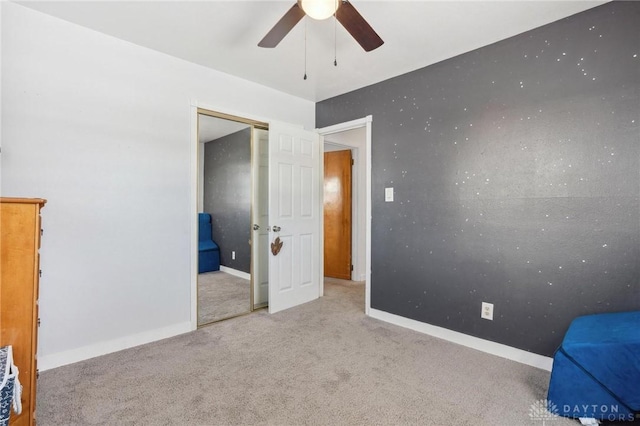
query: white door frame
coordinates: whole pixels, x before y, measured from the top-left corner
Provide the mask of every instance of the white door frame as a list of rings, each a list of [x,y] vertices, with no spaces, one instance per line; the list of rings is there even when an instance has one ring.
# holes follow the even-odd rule
[[[268,209],[268,130],[257,128],[253,128],[251,154],[252,160],[252,195],[251,218],[252,227],[251,234],[251,275],[253,290],[252,310],[268,305],[268,292],[269,232],[268,228],[269,224],[268,217],[264,209]],[[267,170],[266,176],[262,174],[266,166]],[[258,224],[258,229],[253,228]]]
[[[358,128],[366,127],[366,138],[364,146],[358,146],[354,145],[353,148],[357,148],[364,151],[366,176],[365,189],[366,193],[364,210],[365,226],[365,314],[370,316],[371,302],[371,289],[370,285],[371,271],[371,191],[371,131],[372,115],[366,117],[322,128],[316,129],[321,136],[325,136]],[[320,295],[324,295],[324,283],[321,281]],[[321,255],[325,252],[321,249]],[[322,210],[322,202],[320,207]]]
[[[189,141],[190,185],[190,229],[190,303],[190,314],[191,330],[196,330],[198,326],[197,321],[197,297],[198,291],[197,287],[198,265],[198,211],[200,184],[199,179],[199,165],[200,153],[198,131],[198,102],[192,100],[190,108],[190,117],[191,133]]]

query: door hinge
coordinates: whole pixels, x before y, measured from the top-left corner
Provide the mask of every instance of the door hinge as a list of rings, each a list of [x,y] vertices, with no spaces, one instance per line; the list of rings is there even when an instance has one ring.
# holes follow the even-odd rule
[[[351,162],[352,167],[355,163],[354,159],[352,157]]]
[[[352,264],[350,267],[351,272],[352,271],[353,271],[354,268]]]

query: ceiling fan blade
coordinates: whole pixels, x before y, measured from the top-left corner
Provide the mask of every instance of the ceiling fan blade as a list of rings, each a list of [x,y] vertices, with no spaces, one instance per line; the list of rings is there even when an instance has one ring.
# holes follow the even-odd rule
[[[293,28],[305,15],[305,13],[300,6],[296,2],[266,35],[258,44],[259,47],[272,48],[278,45],[279,43]]]
[[[343,0],[336,12],[336,18],[352,36],[362,47],[366,52],[371,51],[381,46],[384,42],[380,37],[353,6],[349,1]]]

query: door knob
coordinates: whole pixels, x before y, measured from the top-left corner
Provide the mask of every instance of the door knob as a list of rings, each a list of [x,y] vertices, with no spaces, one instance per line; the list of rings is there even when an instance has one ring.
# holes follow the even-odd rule
[[[273,232],[279,232],[281,231],[281,227],[277,226],[273,226],[273,229],[272,227]]]
[[[261,227],[257,224],[254,224],[253,226],[253,230],[259,230],[260,228]]]

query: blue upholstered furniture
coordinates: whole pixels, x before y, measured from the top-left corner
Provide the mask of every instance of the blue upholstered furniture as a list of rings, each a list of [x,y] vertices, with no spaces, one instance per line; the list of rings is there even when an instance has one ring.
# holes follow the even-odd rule
[[[198,249],[199,253],[198,258],[198,273],[217,271],[220,269],[220,254],[218,245],[212,240],[211,215],[206,213],[199,213],[199,232]]]
[[[631,421],[640,411],[640,311],[589,315],[576,318],[571,324],[560,347],[555,353],[548,394],[548,399],[551,409],[555,404],[555,412],[561,416],[577,418],[583,417],[609,421]]]

